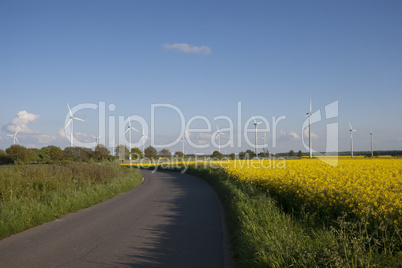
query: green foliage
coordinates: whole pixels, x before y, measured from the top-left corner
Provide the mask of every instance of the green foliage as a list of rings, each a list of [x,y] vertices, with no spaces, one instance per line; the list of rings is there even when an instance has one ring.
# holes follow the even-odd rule
[[[252,150],[248,150],[245,152],[240,152],[238,156],[239,156],[239,159],[252,159],[256,157],[256,156],[255,152],[251,151]]]
[[[51,146],[43,147],[41,149],[42,154],[43,152],[42,159],[43,159],[47,161],[59,161],[63,159],[65,155],[65,154],[61,148],[56,146],[50,145]]]
[[[288,157],[292,157],[296,156],[295,152],[292,150],[290,150],[288,154],[290,156]]]
[[[158,157],[158,153],[156,149],[154,147],[150,146],[146,148],[145,149],[144,151],[145,157],[152,159],[157,159]]]
[[[229,156],[229,157],[231,160],[235,160],[236,158],[236,157],[235,153],[231,153]]]
[[[110,152],[104,145],[100,144],[98,145],[97,145],[93,153],[93,158],[96,160],[105,160],[109,159],[110,155]]]
[[[128,190],[141,183],[142,174],[136,169],[128,169],[120,167],[118,163],[112,162],[97,163],[93,164],[73,162],[65,165],[56,164],[52,165],[38,165],[34,166],[18,165],[0,170],[0,239],[13,234],[54,219],[105,200]]]
[[[20,162],[26,162],[28,159],[29,154],[28,150],[24,147],[20,145],[13,145],[6,149],[7,154],[13,161]]]
[[[179,158],[183,158],[184,156],[183,152],[179,151],[176,151],[174,155]]]
[[[116,149],[116,154],[119,158],[120,160],[124,160],[129,158],[129,150],[126,146],[122,145],[119,145]]]
[[[224,155],[218,151],[214,151],[212,154],[211,158],[212,156],[212,158],[220,160],[220,159],[224,158]]]
[[[300,159],[303,155],[303,154],[301,150],[299,150],[297,155]]]
[[[93,152],[92,149],[84,147],[67,147],[64,149],[65,159],[75,161],[85,161],[83,162],[89,161],[89,160],[91,157]]]
[[[132,159],[134,159],[134,160],[142,157],[143,156],[143,152],[138,148],[136,147],[131,149]]]
[[[172,156],[170,151],[167,149],[163,149],[159,152],[159,156],[162,157],[170,157]]]

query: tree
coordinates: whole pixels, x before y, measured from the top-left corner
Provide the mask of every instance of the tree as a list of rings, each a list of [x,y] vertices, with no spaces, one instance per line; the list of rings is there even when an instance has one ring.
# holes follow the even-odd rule
[[[110,156],[110,151],[102,144],[100,144],[95,147],[95,152],[94,150],[93,156],[95,159],[100,160],[108,159]]]
[[[238,154],[239,159],[242,159],[240,160],[246,159],[246,153],[242,151]]]
[[[132,148],[131,151],[132,159],[135,159],[133,160],[143,157],[143,153],[139,148],[135,147],[136,148]]]
[[[184,156],[183,152],[179,151],[176,151],[175,154],[175,156],[179,158],[183,158]]]
[[[290,150],[288,155],[290,156],[288,157],[294,157],[296,155],[294,151],[292,150]]]
[[[212,155],[212,158],[219,159],[221,159],[225,156],[223,154],[218,151],[214,151]]]
[[[66,147],[64,150],[65,158],[68,159],[75,161],[82,161],[84,162],[89,160],[93,154],[93,153],[92,149],[84,147]]]
[[[229,157],[231,160],[235,160],[236,158],[236,157],[235,153],[231,153],[229,156]]]
[[[40,150],[36,148],[31,148],[27,149],[28,151],[28,153],[27,162],[31,163],[35,163],[41,160],[40,156],[39,155]]]
[[[302,158],[303,154],[301,150],[299,150],[297,156],[300,158]]]
[[[59,147],[51,145],[50,146],[44,147],[41,148],[41,154],[39,155],[42,159],[47,160],[58,161],[63,159],[64,158],[64,154],[63,150]]]
[[[145,157],[152,159],[157,159],[158,157],[158,153],[157,151],[154,147],[150,146],[146,148],[145,147],[144,153]]]
[[[19,161],[26,162],[28,158],[28,150],[24,147],[20,145],[13,145],[6,149],[6,151],[8,156],[14,161]]]
[[[124,145],[119,145],[116,149],[116,156],[118,156],[120,160],[123,160],[128,159],[129,153],[129,149]]]
[[[171,157],[171,154],[169,150],[167,149],[163,149],[159,152],[159,156],[162,157]]]
[[[7,155],[6,151],[5,151],[1,149],[0,150],[0,165],[6,164],[10,164],[14,162],[13,161],[11,157]]]
[[[246,150],[246,159],[252,159],[256,157],[256,155],[254,151],[250,150]]]

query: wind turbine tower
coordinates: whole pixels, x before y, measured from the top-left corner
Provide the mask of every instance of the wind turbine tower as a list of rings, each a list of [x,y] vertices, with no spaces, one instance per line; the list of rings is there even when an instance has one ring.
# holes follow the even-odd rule
[[[17,140],[18,144],[19,142],[17,136],[17,134],[19,130],[18,128],[17,131],[12,135],[6,135],[13,138],[13,144],[15,145]]]
[[[351,158],[353,158],[353,132],[355,132],[357,131],[353,129],[351,124],[349,121],[350,130],[349,128],[350,133],[351,147]]]
[[[91,136],[96,139],[96,144],[99,145],[99,139],[103,136],[101,135],[97,137],[93,135]]]
[[[115,156],[115,149],[116,143],[115,142],[115,138],[113,138],[113,139],[110,143],[112,146],[112,156]]]
[[[226,135],[224,133],[219,130],[218,126],[216,126],[217,128],[217,137],[216,135],[215,139],[218,139],[218,150],[220,153],[220,135]]]
[[[75,120],[84,121],[84,120],[77,117],[74,117],[71,111],[70,107],[67,102],[68,110],[69,108],[70,119],[66,126],[65,125],[65,129],[69,124],[70,126],[70,147],[73,147],[73,121]]]
[[[257,149],[257,129],[258,125],[262,123],[262,121],[257,122],[254,117],[253,115],[252,117],[254,121],[255,131],[255,153],[257,158],[258,158]]]
[[[126,131],[125,130],[125,135],[128,131],[129,133],[129,160],[133,159],[131,157],[131,131],[132,129],[138,132],[138,130],[131,126],[131,122],[130,117],[128,117],[129,121],[129,123],[128,121],[129,125]]]
[[[312,108],[312,102],[310,99],[310,109],[308,113],[306,113],[307,118],[308,116],[309,122],[309,158],[312,158],[312,151],[311,134],[311,124]]]
[[[143,153],[145,156],[144,146],[145,142],[143,141],[146,139],[150,139],[144,134],[144,130],[142,130],[142,136],[141,136],[143,148]]]
[[[374,134],[372,130],[371,131],[370,133],[371,137],[371,155],[373,158],[373,134]]]

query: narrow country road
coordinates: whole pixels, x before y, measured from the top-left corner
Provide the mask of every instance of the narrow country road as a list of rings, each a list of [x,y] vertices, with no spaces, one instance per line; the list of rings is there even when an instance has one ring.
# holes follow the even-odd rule
[[[7,267],[232,267],[233,263],[225,230],[218,200],[214,191],[207,183],[200,179],[192,176],[178,173],[142,171],[145,180],[142,185],[126,193],[102,203],[0,241],[0,267]]]

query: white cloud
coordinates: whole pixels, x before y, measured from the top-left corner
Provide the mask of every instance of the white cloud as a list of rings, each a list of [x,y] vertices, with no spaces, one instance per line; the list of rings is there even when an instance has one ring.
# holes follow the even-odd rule
[[[308,128],[305,128],[303,132],[304,136],[305,137],[309,138],[308,137],[309,133]],[[312,132],[311,133],[311,138],[314,139],[318,139],[319,137],[319,136]]]
[[[211,54],[211,50],[209,47],[205,46],[195,46],[184,43],[176,43],[172,44],[164,44],[163,47],[166,50],[173,50],[178,52],[187,53],[200,54],[204,54],[206,55]]]
[[[299,140],[301,139],[299,135],[295,132],[294,131],[286,132],[282,130],[280,132],[280,136],[284,138],[287,138],[295,140]]]
[[[38,131],[31,130],[28,126],[28,122],[29,123],[36,121],[39,117],[39,115],[31,114],[24,110],[17,112],[17,117],[13,119],[11,123],[5,125],[5,130],[10,131],[8,132],[15,133],[18,129],[19,133],[28,134],[36,134],[40,132]]]
[[[56,137],[52,135],[42,134],[38,134],[40,135],[35,136],[35,139],[40,143],[44,144],[48,144],[53,141],[56,140]]]

